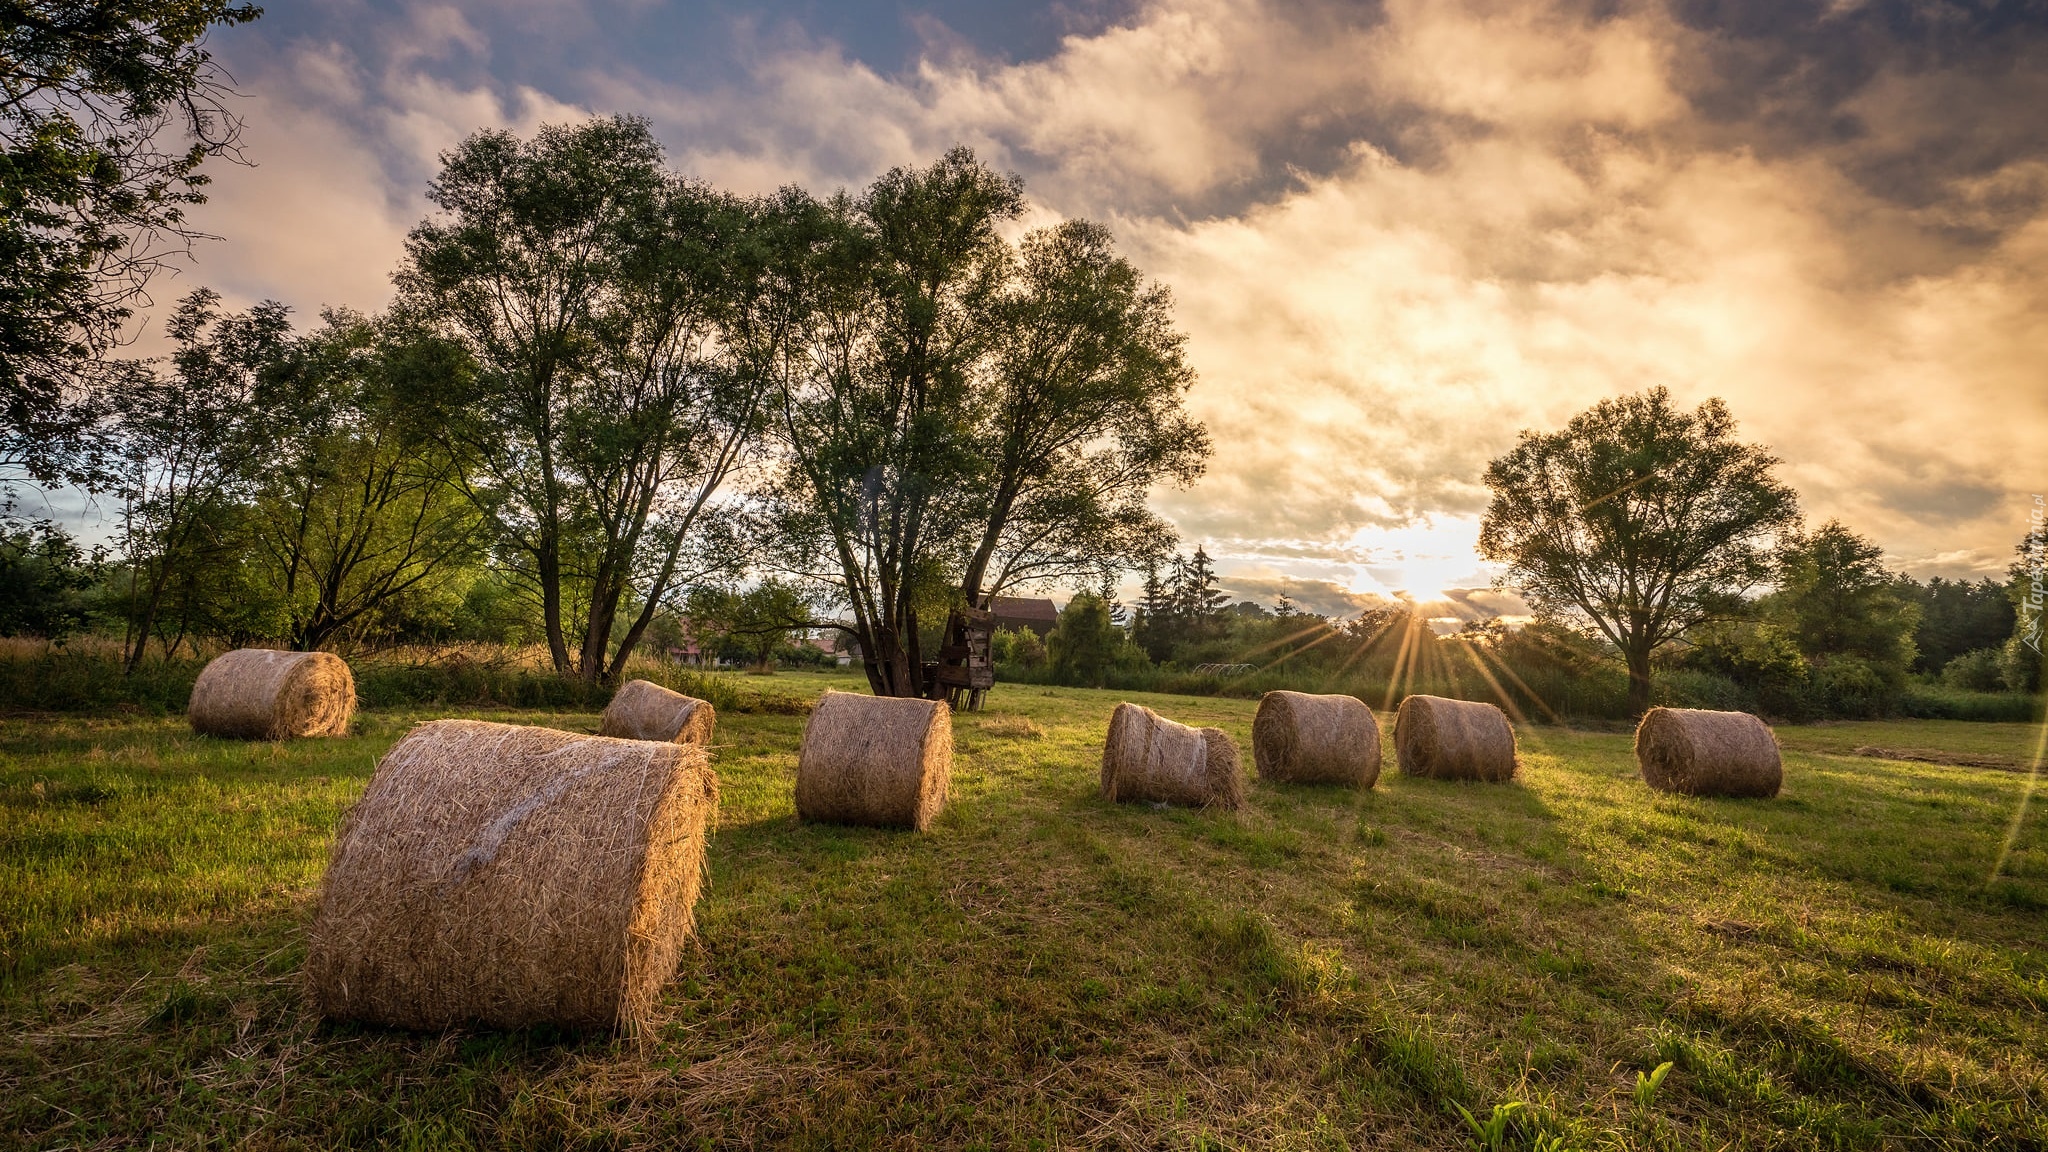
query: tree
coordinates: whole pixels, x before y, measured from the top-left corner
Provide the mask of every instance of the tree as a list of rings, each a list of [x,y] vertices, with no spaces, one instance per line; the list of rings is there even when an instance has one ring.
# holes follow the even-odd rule
[[[1987,578],[1973,584],[1966,581],[1950,581],[1938,576],[1923,585],[1902,577],[1900,592],[1916,600],[1922,608],[1921,622],[1913,637],[1918,652],[1914,667],[1916,671],[1937,672],[1963,653],[1998,647],[2012,634],[2016,622],[2015,607],[2005,587]]]
[[[127,606],[129,615],[126,666],[132,673],[158,630],[167,597],[181,588],[187,593],[176,636],[164,636],[166,651],[174,650],[191,622],[192,591],[204,575],[237,553],[239,513],[252,485],[252,465],[275,431],[274,397],[266,386],[292,333],[286,308],[268,301],[242,313],[220,313],[218,293],[199,288],[182,301],[166,328],[177,345],[168,374],[140,363],[116,382],[111,399],[123,465],[119,488],[126,501],[121,541],[128,566]]]
[[[1181,403],[1195,376],[1182,356],[1185,339],[1172,325],[1170,292],[1145,282],[1136,268],[1116,254],[1108,229],[1076,219],[1025,235],[1015,259],[990,270],[1002,280],[980,305],[989,350],[977,458],[987,462],[975,515],[981,531],[962,573],[962,597],[976,604],[1017,584],[1082,574],[1084,568],[1106,579],[1134,558],[1164,552],[1173,532],[1143,505],[1155,483],[1191,484],[1202,473],[1210,447],[1206,429],[1186,415]]]
[[[768,579],[742,591],[705,586],[693,590],[688,599],[690,627],[701,643],[709,640],[744,651],[759,670],[771,668],[776,651],[789,645],[792,632],[807,626],[814,605],[802,589],[790,582]]]
[[[1783,618],[1789,634],[1809,659],[1851,655],[1895,666],[1901,676],[1916,654],[1912,637],[1920,619],[1918,607],[1899,594],[1894,577],[1883,567],[1881,547],[1831,520],[1816,531],[1790,533],[1781,543],[1778,554],[1777,590],[1767,599],[1768,608]]]
[[[1148,559],[1144,566],[1145,575],[1133,633],[1134,638],[1150,659],[1157,663],[1168,659],[1178,638],[1174,600],[1169,582],[1161,577],[1157,559]]]
[[[1899,592],[1896,578],[1882,566],[1882,549],[1832,520],[1815,531],[1789,534],[1778,551],[1777,590],[1764,599],[1761,610],[1798,649],[1812,668],[1819,706],[1831,714],[1877,714],[1888,710],[1902,687],[1915,655],[1913,635],[1920,618],[1919,606]]]
[[[1067,603],[1047,641],[1047,652],[1054,674],[1061,683],[1100,688],[1103,684],[1106,672],[1121,661],[1127,641],[1127,635],[1113,623],[1108,602],[1093,592],[1079,592]]]
[[[823,562],[814,567],[850,606],[871,689],[884,697],[925,695],[918,615],[936,585],[954,581],[946,570],[965,528],[963,497],[980,464],[972,456],[970,374],[976,340],[971,293],[983,291],[1005,254],[995,227],[1023,210],[1020,184],[979,164],[967,150],[957,148],[927,170],[891,169],[857,202],[843,196],[821,205],[785,196],[781,209],[790,224],[778,281],[796,319],[775,364],[778,382],[777,421],[785,467],[773,498],[786,537]]]
[[[1628,708],[1637,715],[1649,707],[1651,654],[1770,574],[1770,543],[1798,521],[1796,495],[1771,474],[1777,461],[1762,448],[1733,441],[1734,421],[1723,402],[1712,398],[1690,414],[1674,409],[1667,389],[1660,388],[1598,403],[1555,433],[1522,432],[1515,447],[1490,463],[1485,478],[1493,497],[1483,520],[1479,544],[1482,557],[1508,566],[1500,583],[1517,587],[1541,615],[1582,620],[1615,645],[1628,669]]]
[[[441,385],[470,371],[462,348],[399,324],[335,310],[321,329],[284,350],[272,384],[277,430],[259,461],[251,517],[256,554],[265,558],[294,648],[317,650],[345,631],[364,628],[404,598],[476,557],[483,540],[480,518],[457,484],[465,462],[428,429],[406,402],[407,378],[423,376]]]
[[[1078,577],[1103,579],[1171,545],[1171,530],[1143,505],[1155,482],[1185,483],[1201,472],[1207,435],[1180,407],[1192,377],[1171,324],[1170,297],[1115,254],[1106,230],[1078,221],[1035,232],[1012,247],[997,229],[1022,211],[1021,185],[957,147],[928,169],[892,169],[857,199],[844,196],[822,203],[788,192],[776,202],[788,224],[773,293],[789,322],[775,364],[779,385],[777,421],[785,467],[769,495],[798,569],[832,585],[851,609],[873,691],[883,695],[928,695],[919,620],[1021,586]]]
[[[438,389],[441,423],[453,447],[478,463],[472,496],[495,517],[507,553],[536,595],[554,666],[590,681],[615,679],[671,589],[707,572],[679,570],[718,490],[745,461],[760,424],[761,377],[726,356],[721,325],[733,310],[735,286],[752,282],[731,263],[750,225],[743,204],[667,172],[659,145],[643,120],[619,117],[543,128],[528,142],[504,132],[478,132],[446,155],[429,197],[444,214],[413,229],[398,280],[403,308],[465,345],[478,367],[462,389]],[[642,607],[615,644],[620,610],[632,593]]]
[[[199,45],[209,28],[251,22],[262,9],[215,0],[11,0],[0,7],[0,415],[0,467],[44,484],[88,479],[98,390],[113,384],[104,356],[120,342],[133,304],[165,261],[199,236],[185,218],[185,207],[204,201],[202,162],[233,151],[240,123],[223,107],[224,75]]]
[[[82,593],[95,581],[105,561],[102,553],[87,554],[70,535],[48,520],[36,520],[0,533],[0,636],[35,636],[59,642],[86,622],[89,607]]]
[[[2016,560],[2010,567],[2007,591],[2015,610],[2016,620],[2013,634],[2002,647],[2000,657],[2001,674],[2006,687],[2011,691],[2031,693],[2041,691],[2043,684],[2043,625],[2048,619],[2048,588],[2048,528],[2038,520],[2018,547]],[[2037,495],[2035,515],[2041,516],[2040,499]]]

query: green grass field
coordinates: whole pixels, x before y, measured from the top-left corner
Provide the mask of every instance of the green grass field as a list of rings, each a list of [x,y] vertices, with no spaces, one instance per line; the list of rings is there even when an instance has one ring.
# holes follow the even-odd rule
[[[790,800],[800,715],[723,715],[717,764],[725,797],[694,943],[647,1039],[480,1033],[417,1035],[323,1025],[304,1010],[297,980],[304,928],[336,820],[366,783],[378,754],[425,713],[369,712],[349,740],[249,745],[192,737],[179,719],[53,717],[0,720],[0,1144],[32,1148],[512,1147],[1821,1148],[2048,1148],[2048,836],[2038,812],[2019,824],[2038,728],[1936,721],[1786,728],[1786,792],[1769,803],[1654,796],[1635,777],[1627,733],[1526,729],[1522,777],[1510,787],[1418,781],[1388,769],[1373,792],[1253,784],[1249,808],[1234,814],[1106,805],[1095,794],[1096,753],[1117,693],[1003,686],[983,714],[957,717],[953,802],[929,835],[798,825]],[[1176,719],[1220,725],[1248,743],[1252,701],[1134,696]],[[788,673],[749,685],[802,697],[848,678]],[[491,717],[590,731],[594,714],[517,712]],[[1858,748],[1950,754],[1971,764],[1888,759]]]

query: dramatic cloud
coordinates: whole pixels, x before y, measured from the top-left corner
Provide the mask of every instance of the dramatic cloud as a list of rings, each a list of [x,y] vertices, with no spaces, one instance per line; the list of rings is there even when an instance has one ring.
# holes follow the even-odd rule
[[[798,180],[823,192],[963,142],[1026,177],[1039,221],[1080,214],[1107,221],[1139,264],[1173,288],[1201,381],[1192,399],[1218,445],[1209,477],[1158,502],[1191,540],[1206,543],[1242,596],[1291,596],[1318,611],[1350,611],[1392,595],[1513,613],[1519,606],[1468,593],[1491,578],[1473,554],[1484,464],[1525,428],[1552,428],[1597,399],[1662,383],[1687,403],[1726,397],[1749,436],[1773,447],[1813,518],[1839,517],[1919,573],[1997,571],[2023,529],[2027,493],[2047,486],[2048,398],[2038,367],[2048,340],[2048,76],[2048,31],[2024,6],[1927,4],[1389,0],[1378,5],[1157,0],[1113,19],[1102,9],[1032,59],[928,25],[908,64],[876,60],[785,18],[692,27],[726,45],[719,68],[664,70],[650,62],[646,26],[608,56],[600,22],[574,10],[416,7],[402,25],[299,35],[243,75],[255,171],[223,173],[208,224],[232,240],[204,258],[201,280],[299,305],[377,305],[439,151],[468,131],[618,110],[650,115],[680,167],[746,192]],[[543,23],[556,50],[544,72],[530,43]]]

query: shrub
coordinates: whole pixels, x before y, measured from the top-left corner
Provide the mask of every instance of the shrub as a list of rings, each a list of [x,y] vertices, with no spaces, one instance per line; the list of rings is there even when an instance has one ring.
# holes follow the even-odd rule
[[[1996,692],[2005,687],[2001,662],[2002,652],[1997,648],[1980,648],[1959,655],[1952,659],[1940,670],[1940,682],[1944,687],[1981,692]]]
[[[2007,691],[2025,693],[2036,693],[2042,690],[2041,653],[2017,633],[2006,642],[2000,654],[2000,673]]]
[[[2031,723],[2040,718],[2040,697],[2022,694],[1983,692],[1940,686],[1916,685],[1904,690],[1899,701],[1899,713],[1907,717],[1921,719],[1941,719],[1989,722]]]

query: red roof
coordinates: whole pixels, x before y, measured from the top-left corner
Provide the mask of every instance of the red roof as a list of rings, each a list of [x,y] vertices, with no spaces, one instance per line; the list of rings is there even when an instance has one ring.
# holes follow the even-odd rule
[[[1050,625],[1056,623],[1058,618],[1058,608],[1052,600],[1045,598],[1033,598],[997,596],[992,599],[990,610],[998,619],[1040,622]]]

